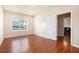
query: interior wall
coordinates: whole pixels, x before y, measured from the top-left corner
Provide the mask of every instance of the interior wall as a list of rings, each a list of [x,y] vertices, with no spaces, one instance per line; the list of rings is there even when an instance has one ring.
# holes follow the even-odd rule
[[[64,22],[63,17],[64,19],[63,15],[57,15],[57,36],[64,36]]]
[[[71,18],[69,17],[65,18],[64,19],[64,27],[71,27]]]
[[[43,18],[45,19],[46,17],[49,17],[49,16],[54,16],[52,20],[57,20],[57,17],[56,16],[61,14],[68,13],[68,12],[71,12],[71,44],[72,46],[75,46],[79,48],[79,33],[78,32],[79,32],[79,6],[64,6],[64,7],[59,7],[59,8],[57,8],[55,10],[50,10],[51,11],[45,12],[45,13],[41,13],[40,15],[38,15],[35,17],[35,34],[41,35],[40,36],[47,37],[50,38],[51,34],[49,34],[49,30],[47,30],[47,29],[50,29],[47,27],[47,29],[42,29],[41,26],[39,27],[39,24],[41,24],[41,23],[38,23],[38,21],[39,21],[44,19],[42,19]],[[57,26],[56,25],[53,25],[53,23],[56,23],[56,21],[53,21],[51,27],[53,27],[53,29],[56,29],[55,31],[53,30],[50,31],[54,33],[57,33],[57,31],[56,31],[57,30]],[[52,34],[52,39],[55,39],[56,40],[57,34]],[[41,31],[37,29],[41,29]],[[37,26],[36,24],[38,24]],[[47,26],[47,25],[46,25]],[[50,26],[49,26],[50,27]],[[47,30],[47,31],[46,30]],[[48,35],[47,34],[48,34]]]
[[[36,16],[35,19],[35,24],[34,22],[35,26],[35,34],[43,37],[51,39],[55,39],[56,38],[55,34],[56,36],[56,20],[54,20],[55,16],[48,16],[38,15],[40,16]]]
[[[1,6],[0,7],[0,46],[3,40],[3,10]]]
[[[72,17],[72,31],[71,29],[72,33],[72,45],[78,47],[79,49],[79,6],[78,6],[74,8],[71,15],[72,15],[71,19]]]
[[[4,11],[4,36],[5,38],[9,37],[13,37],[22,35],[26,35],[33,34],[33,16],[30,16],[22,14],[10,12]],[[28,20],[28,31],[27,29],[25,30],[16,31],[15,29],[15,31],[11,29],[12,27],[11,28],[12,23],[11,25],[12,21],[12,18],[18,18],[16,17],[21,18],[21,17],[24,18],[26,20]]]
[[[48,11],[49,11],[42,13],[40,15],[35,16],[35,34],[40,35],[40,36],[46,37],[53,40],[57,40],[57,15],[64,14],[64,13],[67,13],[72,11],[72,7],[71,6],[62,6]],[[45,24],[46,28],[45,29],[41,28],[42,27],[42,22],[45,19],[46,26]],[[42,21],[39,23],[39,21]],[[46,22],[49,22],[48,24]],[[50,21],[50,19],[52,20]],[[50,23],[50,22],[52,22]],[[40,25],[41,24],[41,25]],[[41,29],[41,30],[40,30]],[[64,31],[63,32],[64,32]]]
[[[32,21],[33,23],[33,17],[28,16],[28,18],[31,18],[29,20],[30,24],[29,22],[30,27],[29,25],[30,30],[28,31],[16,31],[18,32],[14,31],[16,32],[11,31],[10,27],[11,27],[10,21],[11,21],[12,16],[16,17],[14,16],[19,15],[19,14],[5,12],[4,16],[5,15],[5,17],[3,18],[5,18],[4,21],[4,28],[5,26],[4,30],[5,28],[4,33],[5,35],[3,36],[7,37],[9,36],[24,35],[30,33],[30,34],[33,33],[37,35],[38,35],[49,38],[56,40],[57,34],[57,24],[56,26],[57,20],[57,15],[63,14],[69,12],[71,12],[71,22],[73,23],[70,23],[74,25],[71,25],[71,41],[72,45],[77,46],[75,47],[79,47],[79,32],[78,34],[79,30],[79,6],[74,7],[70,6],[63,6],[55,9],[53,9],[48,11],[40,14],[40,15],[35,16],[34,23],[34,31],[32,31],[32,25],[33,27]],[[51,21],[52,25],[50,26],[49,22],[50,23],[50,21]],[[50,20],[48,19],[51,19],[52,17],[52,20],[48,21]],[[2,23],[0,19],[0,23],[1,22],[0,24]],[[1,17],[1,19],[3,19],[2,16]],[[2,11],[1,8],[0,11]],[[2,12],[0,13],[1,14],[2,14]],[[0,32],[2,33],[1,30]],[[51,35],[50,33],[51,31]]]

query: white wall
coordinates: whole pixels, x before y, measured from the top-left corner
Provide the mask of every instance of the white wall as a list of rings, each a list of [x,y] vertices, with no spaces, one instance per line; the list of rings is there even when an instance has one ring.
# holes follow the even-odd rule
[[[53,10],[51,10],[47,12],[42,13],[40,15],[38,15],[35,17],[35,34],[40,35],[40,36],[47,37],[47,38],[51,38],[52,37],[52,39],[56,40],[56,36],[58,35],[56,33],[58,32],[56,31],[57,30],[56,24],[55,24],[57,19],[56,16],[60,14],[64,14],[64,13],[71,12],[71,43],[73,46],[79,47],[79,6],[62,6],[62,7],[57,8]],[[53,18],[52,18],[52,25],[46,24],[47,27],[46,27],[46,29],[41,28],[42,25],[40,26],[40,24],[43,24],[41,23],[43,19],[44,20],[45,19],[45,22],[49,21],[49,19],[46,18],[52,16]],[[49,34],[50,33],[50,31],[53,33]],[[52,29],[48,28],[51,27]],[[39,22],[41,20],[41,22],[40,23]],[[50,29],[50,31],[48,29]],[[52,30],[52,29],[54,29]],[[50,36],[52,36],[50,37]],[[41,29],[41,30],[40,30]]]
[[[1,7],[0,8],[0,46],[3,40],[3,11]]]
[[[48,12],[41,13],[41,14],[36,16],[35,19],[35,34],[45,37],[49,38],[50,39],[56,40],[57,38],[57,15],[62,14],[69,12],[71,12],[71,8],[73,7],[70,6],[63,6],[56,8],[48,11]],[[44,29],[42,28],[42,24],[43,20],[44,20],[46,24],[46,28]],[[39,22],[40,22],[40,23],[39,24]],[[41,24],[41,25],[40,26],[40,24]],[[40,31],[40,29],[41,29],[41,30]]]
[[[55,39],[56,37],[56,20],[54,20],[55,18],[55,16],[48,16],[38,15],[40,16],[36,16],[35,19],[35,34],[38,35],[39,35],[43,37],[51,39]]]
[[[10,12],[4,11],[4,36],[5,38],[9,37],[13,37],[22,35],[26,35],[33,34],[33,16],[30,16],[22,14]],[[25,19],[26,21],[28,18],[28,30],[18,31],[12,31],[11,27],[12,29],[11,25],[12,21],[12,18],[17,18],[17,17],[21,18],[21,17]]]
[[[79,47],[79,6],[77,7],[75,7],[72,12],[72,42],[71,42],[73,46]]]

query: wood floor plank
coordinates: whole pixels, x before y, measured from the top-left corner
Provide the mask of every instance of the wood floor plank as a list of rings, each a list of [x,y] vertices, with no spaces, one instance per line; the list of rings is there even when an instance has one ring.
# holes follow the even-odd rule
[[[64,52],[68,53],[75,52],[79,52],[79,48],[74,47],[66,45],[68,46],[64,47],[63,45],[61,49],[61,44],[60,42],[58,46],[57,43],[58,42],[50,39],[43,38],[39,36],[35,35],[27,35],[29,36],[24,36],[9,38],[5,38],[1,46],[0,47],[0,52],[3,53],[64,53]],[[61,38],[60,37],[60,39],[61,39]]]

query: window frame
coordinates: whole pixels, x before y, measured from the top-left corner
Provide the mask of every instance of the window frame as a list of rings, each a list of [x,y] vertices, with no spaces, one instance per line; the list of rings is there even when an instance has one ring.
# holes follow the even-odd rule
[[[11,31],[28,31],[28,19],[20,18],[12,18],[11,23]],[[17,30],[19,29],[13,30],[13,21],[18,21],[16,20],[20,21],[19,20],[25,21],[27,25],[26,24],[26,29],[25,29]]]

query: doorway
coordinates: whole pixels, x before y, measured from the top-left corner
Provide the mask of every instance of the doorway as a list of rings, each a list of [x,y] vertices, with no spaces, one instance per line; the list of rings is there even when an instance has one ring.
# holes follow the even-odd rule
[[[65,52],[69,52],[70,51],[71,41],[71,13],[69,11],[68,13],[64,13],[64,14],[57,15],[57,46],[58,50],[65,51]]]

